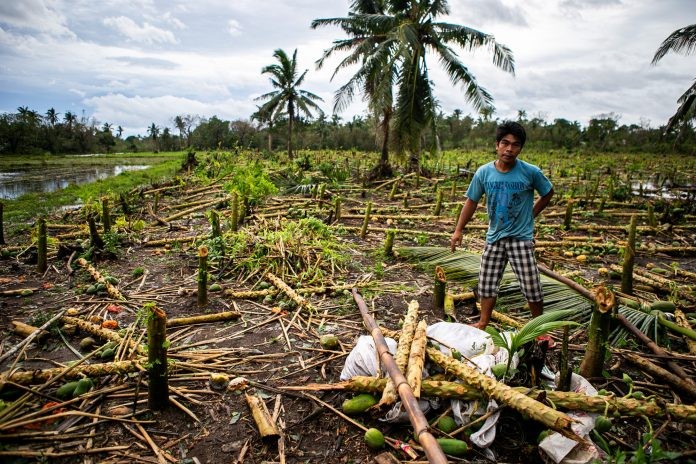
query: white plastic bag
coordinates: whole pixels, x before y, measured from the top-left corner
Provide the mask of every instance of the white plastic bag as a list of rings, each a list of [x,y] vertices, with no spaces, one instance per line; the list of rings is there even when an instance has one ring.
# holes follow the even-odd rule
[[[588,439],[586,444],[580,444],[556,432],[551,432],[539,445],[539,449],[544,452],[551,461],[557,464],[585,464],[602,459],[604,453]],[[574,421],[570,427],[580,437],[586,438],[594,427],[595,418],[599,414],[580,411],[573,411],[568,414]],[[582,393],[588,396],[597,396],[597,390],[582,376],[572,373],[570,390],[577,393]]]
[[[445,322],[444,321],[433,324],[427,327],[426,334],[428,338],[438,343],[443,354],[450,354],[452,348],[457,349],[465,358],[472,358],[478,355],[485,354],[492,354],[496,348],[493,343],[491,337],[484,331],[465,324]]]
[[[372,336],[364,335],[359,337],[358,341],[347,357],[342,371],[340,376],[340,380],[348,380],[356,376],[377,376],[379,367],[379,363],[378,354]],[[397,346],[396,341],[390,338],[385,338],[389,351],[395,356]]]

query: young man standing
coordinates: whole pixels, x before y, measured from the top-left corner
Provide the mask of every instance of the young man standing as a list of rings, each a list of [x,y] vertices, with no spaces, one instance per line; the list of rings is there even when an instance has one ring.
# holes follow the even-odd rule
[[[486,237],[486,244],[481,261],[478,286],[481,309],[480,321],[473,326],[483,330],[489,322],[497,297],[499,285],[506,265],[509,262],[520,284],[521,290],[528,302],[533,317],[543,314],[543,297],[538,268],[535,260],[533,239],[534,219],[548,204],[554,192],[551,183],[538,167],[518,159],[526,140],[526,132],[520,124],[509,121],[501,124],[496,131],[496,145],[497,159],[480,167],[476,172],[466,193],[467,198],[451,239],[452,252],[462,240],[462,230],[471,219],[482,196],[486,194],[489,225]],[[541,196],[534,203],[534,191]]]

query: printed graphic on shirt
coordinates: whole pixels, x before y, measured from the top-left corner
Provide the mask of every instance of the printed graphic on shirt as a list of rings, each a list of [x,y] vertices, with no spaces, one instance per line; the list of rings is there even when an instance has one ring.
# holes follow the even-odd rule
[[[518,218],[523,206],[523,201],[520,193],[526,190],[530,190],[531,186],[522,182],[516,182],[492,181],[486,183],[486,191],[488,196],[489,210],[491,225],[500,230],[504,229],[511,225]]]

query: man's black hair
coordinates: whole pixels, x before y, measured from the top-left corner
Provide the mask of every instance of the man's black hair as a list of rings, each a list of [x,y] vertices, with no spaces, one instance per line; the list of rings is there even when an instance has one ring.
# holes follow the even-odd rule
[[[502,140],[504,136],[510,134],[516,137],[520,142],[523,147],[526,141],[526,132],[523,126],[517,122],[511,121],[504,121],[497,127],[496,132],[496,142],[498,143]]]

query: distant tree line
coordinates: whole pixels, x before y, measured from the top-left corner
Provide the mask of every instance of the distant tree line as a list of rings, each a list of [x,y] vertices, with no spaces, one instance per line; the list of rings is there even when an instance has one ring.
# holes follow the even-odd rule
[[[172,119],[172,127],[161,127],[152,122],[144,136],[124,136],[121,126],[80,117],[71,112],[58,114],[52,107],[44,114],[21,106],[16,113],[0,113],[0,154],[32,154],[99,153],[183,150],[189,147],[199,150],[228,149],[286,150],[288,145],[288,118],[280,116],[271,124],[264,120],[250,119],[223,120],[217,116],[206,118],[193,115],[178,115]],[[540,115],[528,117],[525,111],[519,110],[516,119],[526,127],[530,148],[584,151],[647,152],[674,151],[690,154],[696,154],[696,131],[691,124],[683,125],[678,133],[663,134],[663,127],[653,129],[646,124],[620,124],[620,116],[613,114],[596,116],[584,127],[578,122],[559,118],[549,122]],[[364,151],[381,150],[378,126],[379,122],[373,117],[354,116],[346,121],[336,115],[329,117],[322,114],[312,120],[296,116],[293,120],[294,128],[294,144],[297,149],[352,149]],[[429,132],[422,137],[422,145],[433,150],[438,146],[442,149],[489,149],[498,119],[488,112],[475,117],[463,114],[461,110],[454,110],[451,114],[439,113],[436,118],[436,138]]]

